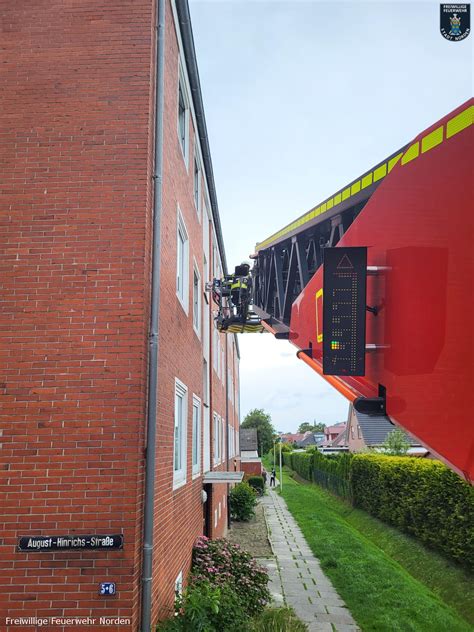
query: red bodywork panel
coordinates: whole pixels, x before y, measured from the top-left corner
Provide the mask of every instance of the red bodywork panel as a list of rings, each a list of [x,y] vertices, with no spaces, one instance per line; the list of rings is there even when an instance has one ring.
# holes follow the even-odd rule
[[[377,316],[367,312],[367,342],[389,347],[366,355],[366,376],[357,378],[341,377],[335,378],[349,385],[359,394],[365,396],[377,395],[379,383],[387,389],[387,411],[392,420],[405,429],[467,480],[474,481],[473,400],[474,381],[473,332],[473,214],[472,125],[446,139],[445,123],[469,105],[465,104],[421,134],[415,141],[444,124],[443,142],[422,154],[413,160],[403,165],[399,162],[385,178],[337,246],[368,246],[368,266],[388,266],[391,270],[367,279],[367,304],[381,308]],[[323,277],[321,266],[292,306],[290,339],[299,349],[307,349],[312,343],[314,360],[321,362],[322,309],[320,297],[316,299]]]

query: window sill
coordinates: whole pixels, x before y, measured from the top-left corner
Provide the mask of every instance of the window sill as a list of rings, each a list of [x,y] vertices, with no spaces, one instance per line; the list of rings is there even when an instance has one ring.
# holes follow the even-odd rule
[[[186,485],[186,478],[182,479],[183,478],[180,478],[176,480],[174,478],[173,483],[173,491],[175,491]]]
[[[189,314],[189,310],[187,306],[183,301],[183,300],[179,294],[180,293],[176,292],[176,296],[182,308],[186,315],[187,317]]]

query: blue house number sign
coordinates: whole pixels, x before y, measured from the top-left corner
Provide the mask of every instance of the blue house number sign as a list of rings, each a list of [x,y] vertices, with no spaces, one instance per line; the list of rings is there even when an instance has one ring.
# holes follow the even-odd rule
[[[99,594],[102,596],[108,596],[115,595],[116,593],[116,584],[113,582],[101,582],[100,585],[99,590]]]

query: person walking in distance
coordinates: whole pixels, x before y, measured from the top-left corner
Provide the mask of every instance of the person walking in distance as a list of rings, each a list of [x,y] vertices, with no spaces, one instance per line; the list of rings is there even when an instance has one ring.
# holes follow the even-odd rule
[[[270,487],[275,487],[276,481],[276,475],[275,468],[273,467],[271,472],[270,481]]]

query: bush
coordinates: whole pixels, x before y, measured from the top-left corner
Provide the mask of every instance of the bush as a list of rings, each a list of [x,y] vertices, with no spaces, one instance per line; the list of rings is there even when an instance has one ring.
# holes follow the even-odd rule
[[[312,464],[313,469],[312,473],[313,481],[328,489],[332,492],[344,498],[351,499],[352,495],[351,490],[350,479],[351,465],[353,454],[349,453],[343,453],[326,455],[316,450],[312,455],[313,459]]]
[[[252,632],[307,632],[308,628],[295,614],[292,608],[266,608],[262,614],[257,618],[254,621]]]
[[[268,577],[267,571],[259,566],[249,553],[245,552],[237,545],[231,543],[225,539],[209,540],[204,537],[200,537],[195,544],[193,551],[193,563],[192,576],[194,582],[208,581],[213,586],[221,587],[227,584],[235,591],[246,614],[250,616],[259,614],[271,598],[267,587]]]
[[[301,477],[309,481],[313,480],[312,479],[312,455],[305,452],[303,453],[293,453],[291,456],[291,463],[292,469],[296,471]]]
[[[229,501],[231,518],[240,521],[248,521],[255,513],[254,508],[256,504],[256,492],[248,483],[244,482],[237,484],[230,492],[229,497]]]
[[[247,478],[247,483],[258,493],[264,494],[264,489],[265,488],[263,476],[257,475],[253,475],[255,476],[249,476],[248,480]]]
[[[230,585],[213,586],[209,581],[202,580],[190,585],[184,592],[183,595],[177,598],[175,606],[175,616],[157,626],[157,631],[162,632],[220,632],[224,630],[231,632],[240,632],[249,630],[249,618],[238,595]]]
[[[470,568],[474,568],[474,540],[472,536],[472,526],[474,522],[474,489],[440,462],[424,459],[375,455],[355,455],[352,460],[351,481],[354,504],[382,520],[399,528],[415,536],[429,546],[440,551]]]

